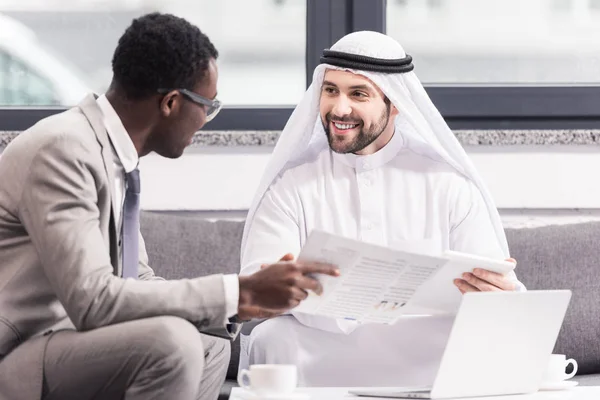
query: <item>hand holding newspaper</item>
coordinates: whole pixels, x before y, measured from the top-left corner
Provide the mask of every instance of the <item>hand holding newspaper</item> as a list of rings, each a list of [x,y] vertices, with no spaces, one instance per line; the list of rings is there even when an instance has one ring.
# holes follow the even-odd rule
[[[431,315],[452,314],[457,311],[462,295],[452,281],[466,272],[470,272],[477,267],[506,275],[515,268],[514,264],[507,261],[497,260],[451,251],[441,254],[426,254],[405,249],[393,249],[342,237],[320,231],[312,231],[299,255],[298,260],[323,261],[337,265],[341,273],[340,277],[317,276],[324,288],[322,296],[313,293],[293,311],[337,318],[350,319],[365,323],[370,322],[392,324],[399,318],[406,315]]]

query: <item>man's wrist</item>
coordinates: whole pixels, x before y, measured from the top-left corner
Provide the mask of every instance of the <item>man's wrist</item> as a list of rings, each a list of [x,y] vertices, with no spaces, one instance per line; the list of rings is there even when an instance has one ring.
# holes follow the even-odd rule
[[[252,292],[248,286],[251,278],[247,276],[239,276],[239,291],[238,310],[238,314],[240,309],[252,305],[253,301],[253,296]]]

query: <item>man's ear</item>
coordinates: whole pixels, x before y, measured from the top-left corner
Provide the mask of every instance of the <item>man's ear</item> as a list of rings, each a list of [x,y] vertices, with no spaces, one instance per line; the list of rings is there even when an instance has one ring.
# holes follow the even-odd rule
[[[400,114],[397,108],[392,104],[390,104],[390,115],[394,117]]]
[[[171,91],[164,95],[159,105],[161,113],[164,117],[170,116],[179,107],[181,100],[181,94],[177,91],[173,90],[175,91]]]

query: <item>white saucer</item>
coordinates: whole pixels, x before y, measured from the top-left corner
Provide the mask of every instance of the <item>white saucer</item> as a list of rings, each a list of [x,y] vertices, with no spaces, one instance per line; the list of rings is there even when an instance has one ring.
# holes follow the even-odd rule
[[[580,384],[576,381],[565,380],[567,381],[551,382],[543,382],[541,385],[539,390],[564,390],[572,388]]]
[[[232,399],[253,400],[307,400],[311,397],[306,393],[298,392],[294,392],[287,394],[271,394],[259,395],[250,391],[246,390],[242,390],[235,393],[235,396],[232,396]]]

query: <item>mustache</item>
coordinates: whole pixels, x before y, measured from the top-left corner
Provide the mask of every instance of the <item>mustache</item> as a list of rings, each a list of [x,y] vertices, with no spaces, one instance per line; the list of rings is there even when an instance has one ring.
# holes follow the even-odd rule
[[[347,116],[345,117],[340,117],[327,113],[326,118],[327,122],[332,122],[332,119],[333,120],[340,123],[355,124],[361,124],[363,120],[357,120]]]

